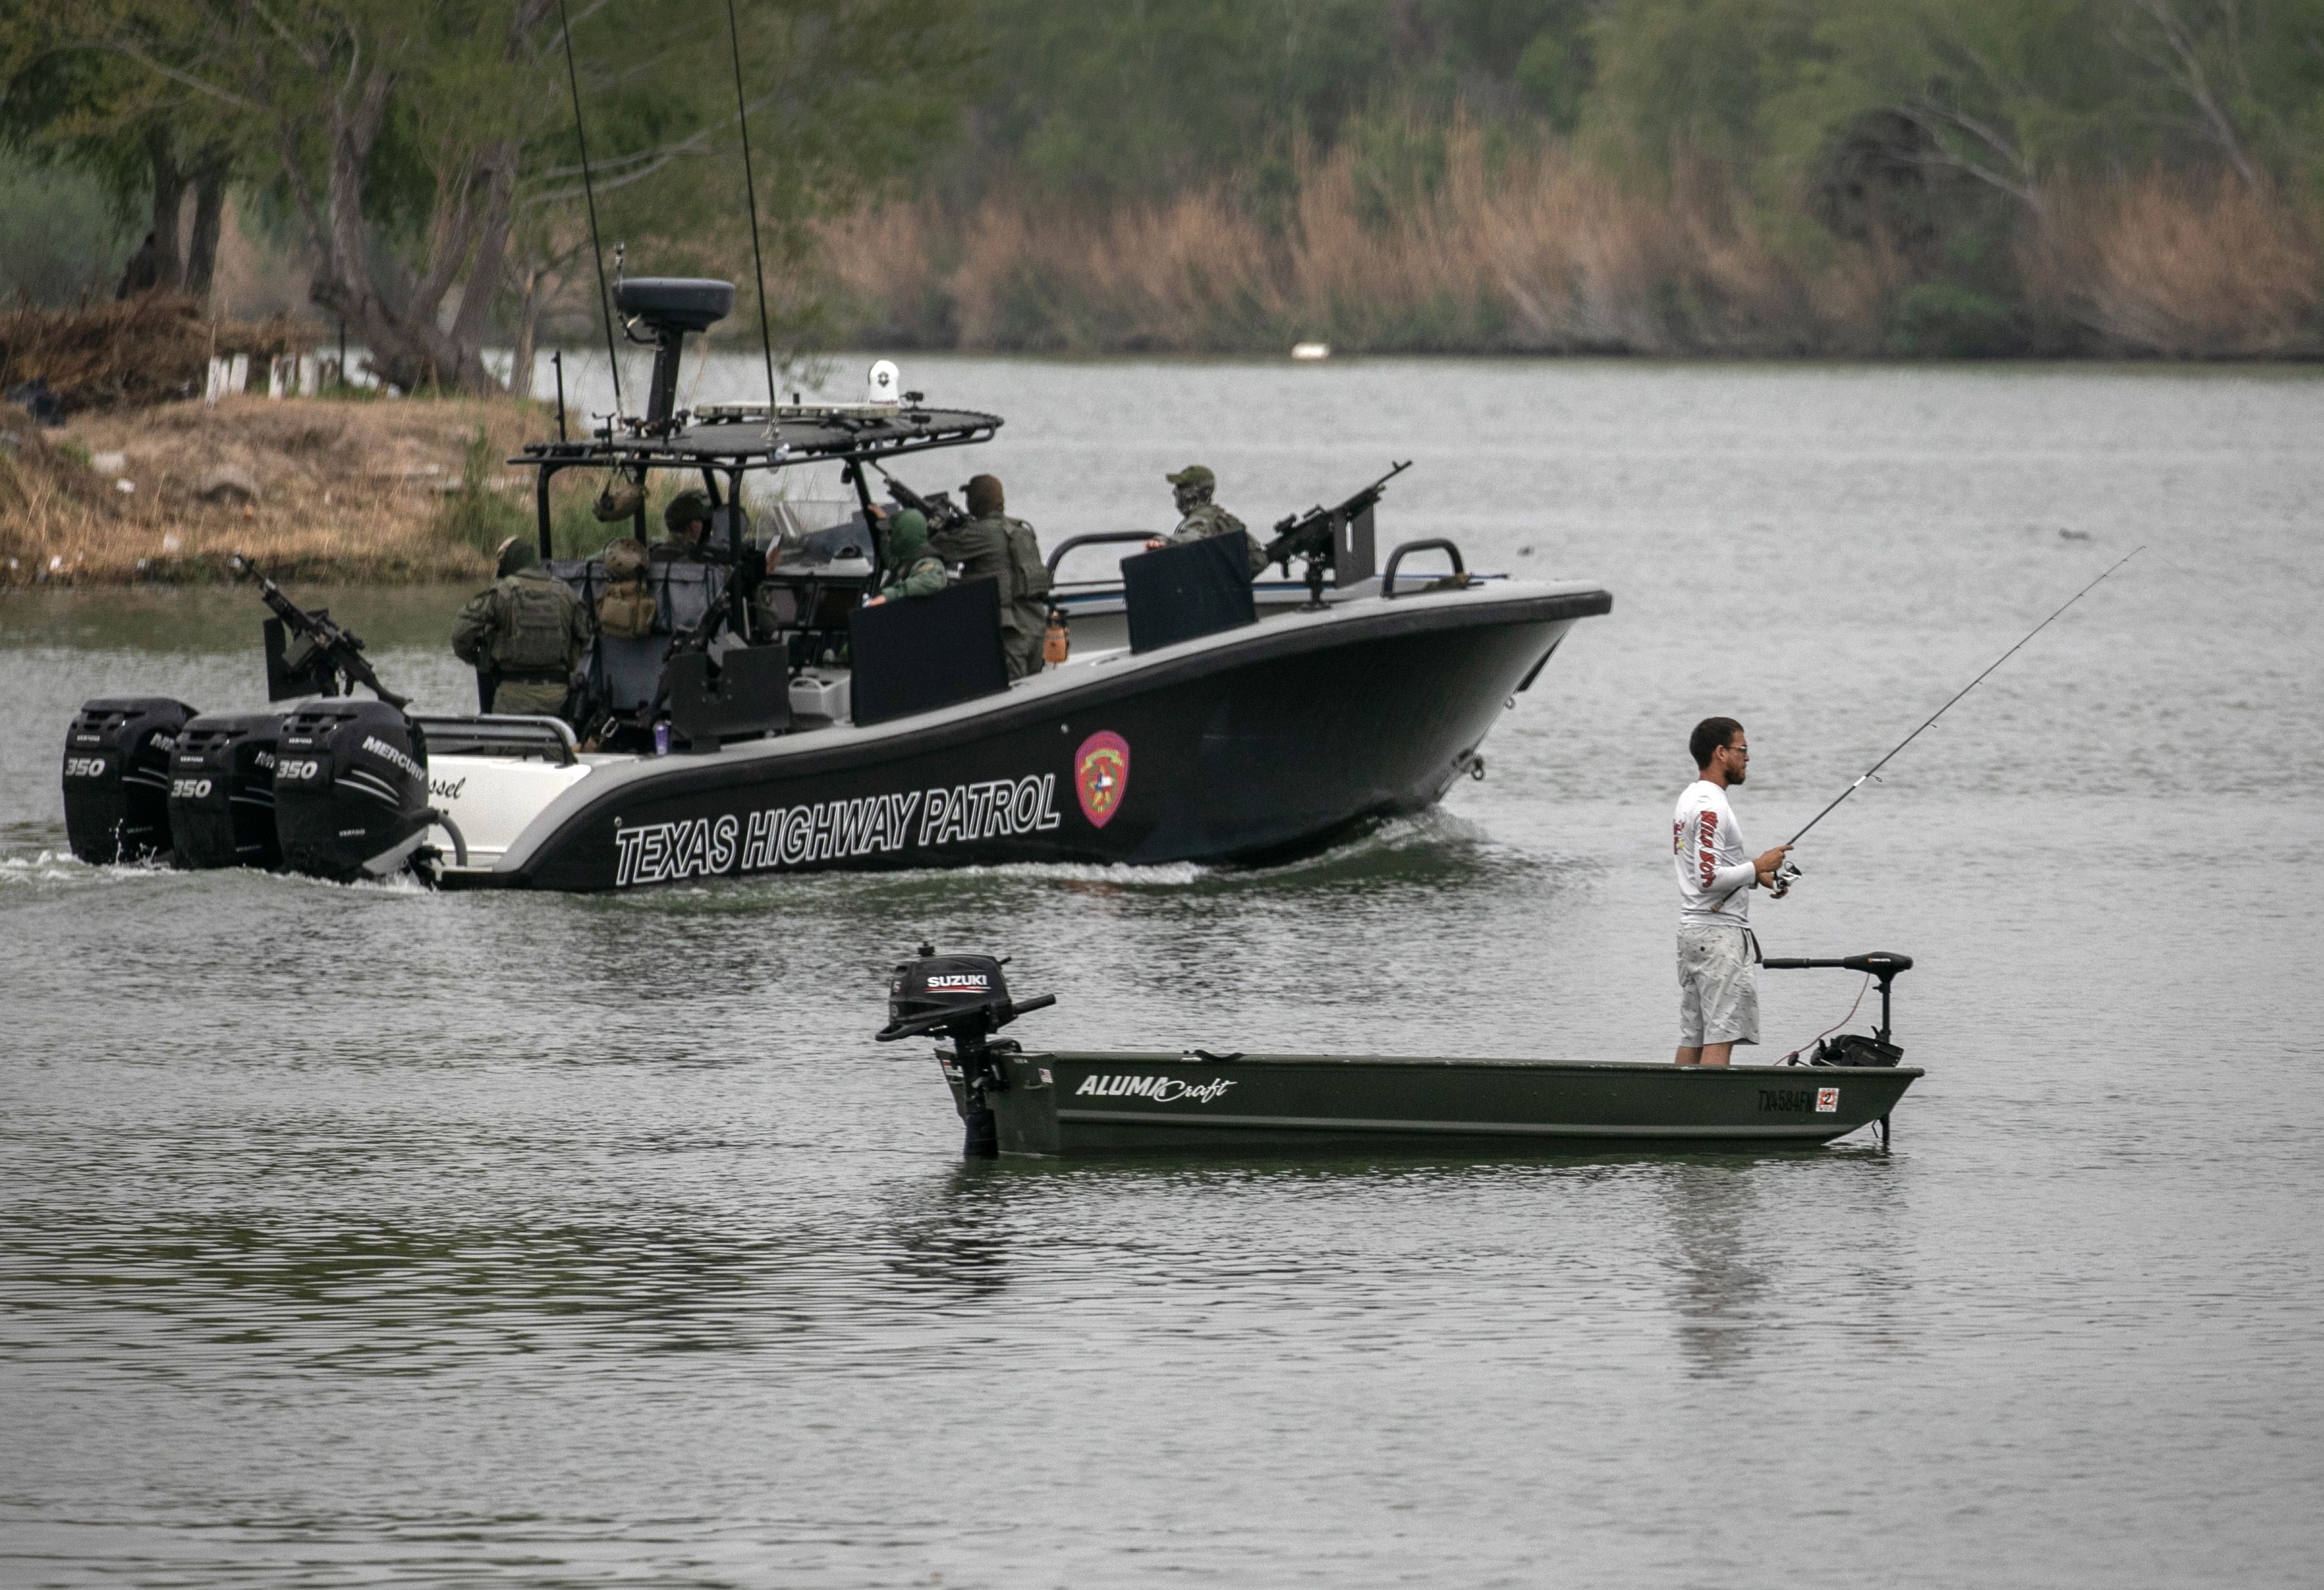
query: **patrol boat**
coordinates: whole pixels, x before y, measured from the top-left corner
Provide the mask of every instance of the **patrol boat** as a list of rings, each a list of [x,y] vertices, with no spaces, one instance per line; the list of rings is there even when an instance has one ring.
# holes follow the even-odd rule
[[[674,476],[709,497],[712,530],[700,557],[651,562],[644,576],[652,617],[645,633],[598,633],[584,662],[573,718],[415,713],[369,673],[359,639],[266,587],[269,699],[302,701],[288,713],[208,716],[163,698],[88,702],[69,733],[64,788],[75,852],[94,862],[170,853],[183,865],[269,864],[343,880],[411,870],[441,887],[586,891],[813,870],[935,867],[1022,862],[1227,863],[1267,860],[1321,846],[1365,820],[1427,809],[1462,775],[1483,776],[1482,741],[1580,619],[1609,611],[1610,596],[1592,581],[1529,582],[1471,572],[1450,540],[1409,541],[1378,558],[1373,511],[1397,469],[1339,504],[1285,518],[1264,548],[1285,578],[1253,583],[1241,534],[1130,555],[1109,578],[1061,578],[1068,553],[1148,537],[1115,531],[1063,540],[1040,572],[1063,657],[1037,674],[1007,678],[995,583],[971,580],[929,596],[866,606],[888,574],[874,526],[874,484],[940,529],[964,517],[945,492],[918,493],[890,471],[920,455],[991,441],[1001,416],[929,406],[885,360],[872,366],[863,402],[675,406],[681,345],[732,310],[730,282],[650,278],[620,282],[613,297],[632,336],[657,349],[645,414],[527,447],[510,464],[530,471],[543,561],[594,608],[611,595],[637,613],[636,590],[603,558],[552,559],[550,482],[572,469],[605,480],[601,501],[645,540],[647,484]],[[836,465],[850,498],[822,511],[781,499],[757,518],[743,511],[746,481],[810,464]],[[1412,573],[1406,559],[1441,559],[1450,572]]]
[[[1012,1002],[999,959],[975,955],[940,956],[926,943],[890,975],[889,1022],[873,1036],[881,1042],[929,1035],[946,1041],[936,1055],[965,1128],[965,1156],[1064,1157],[1143,1152],[1250,1155],[1356,1151],[1603,1151],[1615,1148],[1758,1149],[1819,1146],[1871,1124],[1886,1147],[1892,1110],[1923,1070],[1901,1065],[1902,1049],[1891,1040],[1890,984],[1913,960],[1889,951],[1832,958],[1768,958],[1768,968],[1835,967],[1862,972],[1879,981],[1882,1010],[1877,1032],[1820,1041],[1806,1065],[1688,1067],[1655,1063],[1410,1057],[1034,1049],[993,1035],[1023,1015],[1055,1005],[1054,995]]]

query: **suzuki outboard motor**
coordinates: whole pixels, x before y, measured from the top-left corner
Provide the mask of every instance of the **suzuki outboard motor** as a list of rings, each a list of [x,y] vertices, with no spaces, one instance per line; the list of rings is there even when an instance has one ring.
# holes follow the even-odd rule
[[[434,817],[429,809],[424,739],[401,711],[381,701],[339,698],[316,701],[291,712],[283,722],[273,781],[275,826],[283,863],[294,871],[337,881],[384,876],[401,869],[423,838]]]
[[[918,958],[896,966],[890,979],[889,1023],[873,1036],[881,1042],[927,1033],[951,1040],[964,1086],[961,1110],[966,1128],[964,1153],[970,1158],[990,1158],[998,1154],[997,1127],[986,1094],[1007,1088],[1005,1071],[991,1058],[995,1052],[1016,1049],[1013,1040],[989,1041],[991,1033],[1023,1014],[1056,1004],[1055,995],[1043,995],[1019,1003],[1010,1002],[1001,970],[1004,960],[981,956],[936,956],[931,944],[918,946]]]
[[[62,771],[68,835],[72,853],[92,865],[137,860],[170,850],[171,838],[167,806],[171,761],[180,728],[195,716],[195,708],[171,698],[97,698],[86,703],[69,728]]]
[[[280,866],[281,855],[275,826],[273,781],[283,717],[278,714],[207,715],[194,718],[179,733],[171,764],[168,813],[175,864],[190,869],[243,866],[271,869]]]

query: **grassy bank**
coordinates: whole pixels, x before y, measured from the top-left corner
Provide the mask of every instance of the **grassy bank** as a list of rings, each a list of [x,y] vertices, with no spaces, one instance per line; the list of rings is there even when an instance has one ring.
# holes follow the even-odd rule
[[[2000,228],[1987,258],[1941,270],[1885,232],[1853,239],[1766,219],[1742,194],[1683,177],[1653,194],[1628,188],[1557,145],[1508,154],[1465,123],[1423,141],[1404,190],[1383,192],[1379,163],[1345,148],[1301,159],[1287,212],[1270,217],[1248,200],[1249,184],[1224,182],[1158,203],[1078,209],[997,195],[956,220],[932,201],[884,206],[825,228],[825,268],[853,344],[1031,351],[1280,351],[1293,341],[1320,338],[1349,351],[1683,356],[2312,357],[2324,351],[2324,226],[2313,208],[2262,187],[2157,175],[2056,191],[2039,215]]]
[[[0,585],[196,582],[224,578],[226,557],[242,551],[280,577],[356,582],[479,578],[489,572],[489,547],[531,523],[520,484],[504,479],[501,461],[550,423],[536,405],[513,401],[267,399],[244,396],[208,406],[197,401],[76,416],[64,430],[40,429],[20,410],[0,408]]]

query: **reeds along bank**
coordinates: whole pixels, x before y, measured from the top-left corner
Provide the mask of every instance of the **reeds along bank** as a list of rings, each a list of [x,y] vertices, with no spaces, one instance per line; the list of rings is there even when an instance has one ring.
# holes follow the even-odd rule
[[[1243,199],[1250,183],[1224,182],[1160,204],[1062,209],[1004,192],[956,218],[929,202],[886,204],[826,226],[825,261],[844,337],[892,345],[1048,351],[1277,351],[1307,337],[1364,351],[1950,356],[2070,355],[2222,358],[2311,356],[2323,349],[2324,227],[2305,202],[2233,181],[2158,174],[2047,192],[2040,208],[1987,225],[1974,249],[1898,229],[1817,226],[1685,169],[1651,193],[1628,187],[1556,145],[1498,158],[1476,127],[1454,125],[1425,188],[1389,194],[1350,148],[1299,159],[1294,200],[1271,218]]]

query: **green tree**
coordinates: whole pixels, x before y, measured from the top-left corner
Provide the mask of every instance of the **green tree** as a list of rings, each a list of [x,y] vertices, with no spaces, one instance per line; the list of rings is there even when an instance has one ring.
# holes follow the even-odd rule
[[[73,23],[78,37],[182,92],[217,125],[244,127],[271,152],[270,180],[296,220],[313,269],[311,297],[364,342],[379,374],[399,386],[493,387],[481,354],[516,250],[521,272],[572,248],[568,231],[548,217],[576,214],[583,201],[558,0],[90,0]],[[759,200],[780,252],[796,256],[811,215],[881,180],[950,108],[948,75],[959,60],[944,0],[738,0],[742,67],[761,155]],[[583,90],[601,197],[618,224],[638,219],[666,238],[701,232],[705,218],[738,210],[734,65],[724,8],[671,0],[579,6],[572,49],[587,73]]]

